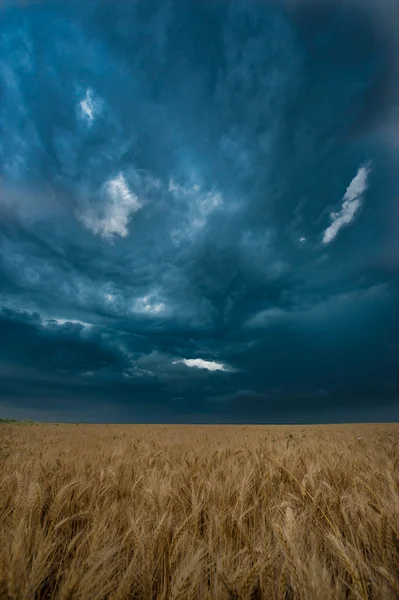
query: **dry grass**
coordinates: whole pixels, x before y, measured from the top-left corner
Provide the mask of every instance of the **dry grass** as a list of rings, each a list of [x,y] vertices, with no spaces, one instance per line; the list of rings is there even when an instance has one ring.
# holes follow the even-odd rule
[[[399,597],[399,425],[356,425],[304,427],[196,426],[19,425],[1,424],[0,435],[0,598],[21,599],[57,598],[62,599],[228,599],[387,599]]]

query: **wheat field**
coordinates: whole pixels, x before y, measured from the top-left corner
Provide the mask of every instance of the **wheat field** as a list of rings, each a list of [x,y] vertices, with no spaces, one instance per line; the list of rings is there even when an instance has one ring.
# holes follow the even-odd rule
[[[0,431],[0,597],[4,599],[182,599],[387,599],[399,597],[399,425],[269,426],[179,426],[48,424],[1,424]]]

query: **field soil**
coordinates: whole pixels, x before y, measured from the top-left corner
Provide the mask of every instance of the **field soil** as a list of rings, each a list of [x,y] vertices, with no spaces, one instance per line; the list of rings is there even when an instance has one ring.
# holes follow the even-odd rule
[[[66,599],[102,600],[149,599],[211,600],[300,599],[309,600],[364,599],[399,599],[399,424],[360,424],[320,426],[226,426],[35,424],[4,423],[0,425],[0,598],[13,600]]]

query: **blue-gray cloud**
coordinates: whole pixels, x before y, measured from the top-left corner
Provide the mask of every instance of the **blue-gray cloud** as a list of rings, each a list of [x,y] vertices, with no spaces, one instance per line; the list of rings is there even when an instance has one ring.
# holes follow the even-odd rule
[[[323,420],[397,418],[399,321],[397,316],[399,260],[397,229],[399,222],[395,101],[399,99],[395,5],[391,1],[371,2],[252,1],[187,3],[183,1],[114,3],[103,0],[94,4],[49,1],[24,4],[10,2],[1,8],[0,61],[0,212],[1,402],[3,412],[75,419],[129,420]]]

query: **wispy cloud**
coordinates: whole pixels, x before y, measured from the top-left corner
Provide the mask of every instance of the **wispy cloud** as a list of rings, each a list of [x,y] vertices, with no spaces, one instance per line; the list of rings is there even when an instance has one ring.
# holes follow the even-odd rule
[[[278,307],[274,307],[262,311],[258,313],[253,317],[246,322],[246,327],[262,327],[270,325],[280,321],[287,318],[290,314],[290,313]]]
[[[62,326],[70,324],[75,325],[79,325],[83,327],[90,328],[92,327],[92,324],[87,322],[76,319],[58,318],[52,318],[43,321],[43,325],[46,326],[50,326],[55,324],[57,326]]]
[[[245,327],[250,328],[260,328],[283,323],[297,324],[301,322],[304,323],[323,324],[327,327],[331,326],[334,319],[339,319],[344,315],[348,315],[365,307],[371,303],[375,304],[385,299],[388,288],[387,284],[376,284],[367,288],[351,290],[334,294],[311,301],[304,302],[285,310],[278,307],[267,309],[258,313],[246,322]]]
[[[352,221],[361,204],[362,195],[366,190],[368,186],[368,176],[370,172],[370,165],[368,164],[359,168],[358,172],[348,187],[344,196],[341,211],[337,213],[331,213],[332,224],[324,231],[323,240],[324,245],[325,244],[329,243],[334,239],[341,228]]]
[[[79,107],[81,115],[90,125],[94,121],[96,114],[100,111],[101,107],[101,103],[99,99],[95,97],[93,90],[89,87],[86,91],[85,96],[79,103]]]
[[[177,201],[186,203],[187,207],[188,223],[185,224],[184,229],[175,229],[172,233],[172,237],[175,242],[179,243],[181,238],[188,234],[189,235],[204,228],[211,213],[217,209],[221,208],[223,204],[223,197],[217,190],[205,191],[197,184],[193,185],[182,185],[172,179],[168,183],[168,190]]]

